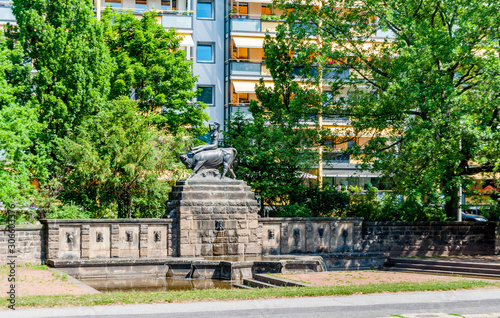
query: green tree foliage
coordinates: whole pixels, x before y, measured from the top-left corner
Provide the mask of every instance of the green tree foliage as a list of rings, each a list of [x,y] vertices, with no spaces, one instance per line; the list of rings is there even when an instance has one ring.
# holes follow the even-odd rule
[[[12,204],[16,204],[21,207],[29,203],[29,198],[33,195],[34,189],[30,182],[36,176],[38,159],[29,151],[36,133],[40,131],[42,127],[37,121],[36,110],[28,105],[23,104],[16,96],[21,95],[24,88],[20,86],[15,86],[9,81],[17,67],[12,61],[17,61],[19,56],[17,51],[8,49],[5,38],[0,33],[0,203],[6,207]]]
[[[235,168],[236,174],[249,182],[252,187],[261,198],[261,210],[266,206],[272,207],[274,215],[286,214],[298,207],[301,216],[312,215],[309,208],[303,206],[305,202],[292,202],[294,198],[298,198],[305,193],[305,178],[318,161],[317,147],[328,137],[329,132],[318,126],[317,117],[323,106],[320,93],[314,83],[301,87],[297,81],[297,73],[314,71],[311,66],[297,61],[309,61],[306,54],[294,58],[289,49],[293,44],[284,34],[280,34],[274,41],[268,36],[265,44],[266,64],[273,78],[274,87],[266,87],[262,81],[255,90],[259,102],[252,100],[249,109],[252,115],[252,119],[244,119],[241,114],[234,116],[229,124],[224,140],[227,144],[236,147],[240,155],[236,156]],[[284,208],[291,203],[297,203],[294,208]],[[302,65],[301,69],[297,71],[297,65]]]
[[[31,101],[39,107],[39,121],[45,125],[41,138],[41,142],[47,144],[53,141],[58,137],[63,137],[82,122],[86,116],[96,114],[103,106],[109,92],[110,78],[113,67],[108,50],[105,44],[103,31],[94,17],[92,1],[88,0],[13,0],[13,12],[16,18],[17,25],[10,26],[7,33],[10,38],[15,39],[36,71],[30,73],[33,91],[31,95]]]
[[[234,169],[237,176],[245,179],[261,198],[261,213],[265,206],[270,206],[276,214],[280,205],[286,205],[290,203],[290,196],[297,196],[304,186],[304,172],[314,162],[315,154],[310,151],[304,150],[298,147],[304,139],[303,131],[295,131],[291,128],[277,125],[268,125],[262,106],[258,106],[256,102],[252,102],[250,108],[253,115],[253,120],[244,119],[242,114],[236,114],[228,124],[228,130],[225,134],[224,142],[226,146],[236,147],[239,151],[234,163]]]
[[[380,1],[374,0],[322,1],[320,6],[312,6],[308,2],[294,1],[281,1],[281,8],[289,9],[286,17],[291,36],[301,38],[315,36],[319,39],[315,54],[322,57],[324,63],[331,63],[340,70],[349,70],[345,85],[352,88],[345,104],[356,133],[374,136],[369,143],[351,149],[366,165],[393,178],[397,191],[417,202],[423,202],[439,191],[444,197],[443,201],[448,216],[455,216],[458,205],[458,188],[466,185],[471,176],[478,173],[496,171],[499,164],[499,108],[500,62],[498,45],[500,18],[500,3],[495,0],[456,0]],[[389,32],[393,38],[374,42],[374,37],[387,37]],[[297,27],[297,21],[308,27]]]
[[[140,112],[136,102],[124,98],[110,103],[110,110],[104,110],[83,122],[76,130],[74,134],[63,139],[59,144],[59,158],[64,164],[60,172],[64,188],[60,194],[66,202],[74,202],[92,213],[92,217],[101,217],[114,211],[118,213],[118,217],[158,217],[162,215],[170,187],[168,182],[158,179],[162,177],[171,179],[179,175],[184,169],[177,158],[179,149],[186,149],[185,140],[180,132],[176,138],[151,125],[151,118]]]
[[[191,102],[198,94],[194,90],[196,78],[191,75],[191,62],[185,60],[185,51],[178,50],[181,37],[177,35],[174,29],[166,30],[157,21],[157,12],[145,12],[140,20],[136,19],[131,12],[113,12],[108,8],[103,15],[102,22],[106,29],[106,40],[118,67],[113,76],[111,95],[114,98],[121,96],[134,96],[142,110],[162,114],[155,119],[159,125],[166,125],[170,131],[175,131],[181,127],[187,127],[196,134],[200,135],[206,132],[204,124],[208,117],[204,110],[206,106],[200,102]]]

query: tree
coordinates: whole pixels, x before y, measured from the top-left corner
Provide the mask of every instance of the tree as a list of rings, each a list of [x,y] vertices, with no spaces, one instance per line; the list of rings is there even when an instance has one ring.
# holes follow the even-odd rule
[[[180,134],[176,137],[168,134],[152,125],[150,117],[140,112],[136,102],[125,98],[110,102],[110,109],[101,111],[95,116],[87,119],[75,130],[74,135],[70,135],[60,141],[58,149],[59,159],[63,163],[60,173],[64,189],[60,195],[67,202],[73,202],[91,212],[94,217],[101,217],[110,210],[118,212],[118,217],[158,217],[163,214],[170,187],[168,182],[158,179],[163,176],[175,179],[185,170],[177,158],[180,150],[187,147],[185,138]]]
[[[6,39],[0,33],[0,205],[6,208],[12,204],[23,206],[29,203],[29,198],[34,193],[34,188],[30,183],[37,174],[37,158],[29,150],[32,145],[36,133],[40,131],[42,127],[37,121],[36,110],[30,105],[22,104],[16,96],[21,94],[25,88],[20,86],[14,86],[9,80],[16,67],[13,62],[17,61],[19,56],[17,51],[12,51],[7,48]]]
[[[265,205],[272,208],[276,215],[281,206],[287,205],[304,193],[305,183],[305,178],[314,165],[318,163],[318,151],[314,148],[321,144],[328,135],[328,131],[322,129],[310,118],[315,118],[322,107],[321,95],[314,84],[301,87],[297,81],[297,64],[302,66],[298,74],[302,72],[311,72],[312,70],[299,60],[309,60],[306,55],[295,57],[290,52],[291,43],[289,38],[280,35],[275,41],[268,36],[265,44],[266,64],[271,73],[274,83],[274,87],[266,87],[262,81],[257,87],[256,92],[259,102],[252,100],[249,109],[252,115],[251,119],[246,119],[240,114],[233,117],[228,126],[224,141],[228,146],[232,146],[238,149],[239,154],[236,158],[235,165],[236,174],[249,182],[251,186],[261,198],[261,214]]]
[[[180,127],[187,127],[197,135],[207,132],[204,123],[209,118],[204,111],[206,106],[200,102],[191,102],[198,95],[194,89],[196,80],[192,75],[191,62],[185,60],[185,51],[178,50],[181,37],[177,35],[174,29],[166,30],[156,21],[157,13],[152,11],[144,13],[140,20],[136,19],[131,12],[113,12],[108,8],[103,15],[102,22],[106,29],[106,38],[111,54],[116,61],[118,67],[113,76],[111,86],[111,97],[116,98],[120,96],[131,96],[138,101],[141,110],[154,113],[159,112],[162,116],[155,117],[159,126],[166,125],[170,131],[174,132]]]
[[[314,161],[315,153],[298,147],[304,139],[303,132],[293,131],[293,128],[283,127],[276,125],[268,125],[262,107],[253,102],[250,107],[253,117],[251,121],[237,114],[228,124],[228,129],[225,135],[224,142],[226,146],[235,147],[238,151],[238,155],[235,159],[234,168],[236,174],[248,182],[261,199],[261,214],[263,215],[264,206],[270,206],[276,214],[279,206],[288,204],[290,197],[299,193],[304,186],[305,172]]]
[[[44,129],[40,137],[40,143],[49,144],[59,137],[63,137],[82,122],[87,116],[95,114],[103,107],[109,93],[110,77],[113,66],[103,35],[103,31],[94,17],[92,1],[88,0],[29,0],[13,0],[13,12],[16,18],[17,25],[9,26],[7,34],[11,39],[15,39],[32,65],[35,71],[29,74],[33,90],[30,99],[39,109],[39,121],[44,124]]]
[[[345,85],[352,88],[345,102],[355,134],[370,134],[374,137],[366,144],[351,149],[364,162],[364,166],[381,172],[394,180],[396,191],[421,202],[427,200],[438,191],[442,194],[446,212],[449,217],[457,215],[459,187],[467,185],[473,174],[496,171],[499,164],[499,106],[500,62],[498,45],[500,18],[500,4],[493,0],[458,0],[380,1],[376,0],[342,1],[327,0],[316,6],[298,1],[280,1],[282,8],[288,9],[285,18],[290,27],[289,36],[301,38],[314,36],[319,39],[315,54],[325,62],[350,72]],[[307,28],[297,28],[297,21],[306,24]],[[383,41],[374,40],[375,36],[386,37]]]

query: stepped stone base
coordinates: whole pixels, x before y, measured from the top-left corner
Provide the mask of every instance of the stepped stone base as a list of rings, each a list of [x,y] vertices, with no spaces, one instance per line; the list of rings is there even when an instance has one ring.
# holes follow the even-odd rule
[[[178,256],[185,257],[231,255],[260,255],[262,251],[262,227],[258,221],[259,206],[249,186],[243,181],[226,178],[220,180],[220,174],[216,171],[204,171],[187,180],[178,181],[170,194],[170,200],[167,205],[168,217],[174,219],[178,225]]]

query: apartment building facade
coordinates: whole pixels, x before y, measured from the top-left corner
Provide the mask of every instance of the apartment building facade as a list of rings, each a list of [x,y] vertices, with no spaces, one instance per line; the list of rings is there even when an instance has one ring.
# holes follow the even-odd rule
[[[165,28],[175,28],[182,37],[181,49],[186,51],[186,59],[193,61],[192,72],[198,79],[197,86],[202,92],[198,98],[208,105],[206,111],[212,120],[223,124],[237,111],[249,115],[248,107],[251,100],[256,100],[255,86],[262,77],[266,86],[273,86],[272,78],[266,66],[263,45],[266,32],[273,36],[280,22],[278,18],[282,12],[272,7],[272,0],[93,0],[97,19],[108,5],[114,10],[130,10],[139,18],[145,10],[154,10],[158,11],[158,22]],[[346,143],[337,146],[336,150],[323,153],[323,162],[312,168],[312,174],[318,174],[325,185],[357,185],[361,187],[369,183],[382,188],[384,184],[380,182],[378,174],[357,170],[355,161],[340,150],[350,145]],[[334,130],[340,134],[349,134],[349,118],[332,118],[324,117],[322,123],[324,127]],[[0,26],[9,23],[15,23],[15,18],[12,13],[12,0],[0,0]],[[370,136],[360,136],[355,142],[362,144],[368,140]]]

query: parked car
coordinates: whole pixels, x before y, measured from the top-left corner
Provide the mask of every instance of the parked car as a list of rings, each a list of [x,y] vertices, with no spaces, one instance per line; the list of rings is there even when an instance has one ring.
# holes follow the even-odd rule
[[[471,214],[465,213],[462,212],[462,219],[463,221],[478,222],[487,222],[488,220],[488,219],[482,216],[478,215]]]

